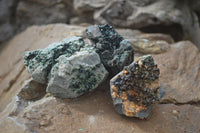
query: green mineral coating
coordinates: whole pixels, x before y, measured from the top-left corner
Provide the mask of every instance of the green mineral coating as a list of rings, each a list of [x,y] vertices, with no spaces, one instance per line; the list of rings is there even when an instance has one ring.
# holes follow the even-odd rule
[[[98,27],[101,34],[101,35],[93,37],[90,32],[86,28],[86,32],[88,36],[88,38],[96,44],[98,43],[101,44],[101,49],[97,48],[96,52],[99,54],[102,59],[103,64],[107,64],[108,60],[111,60],[106,58],[109,58],[106,56],[102,56],[102,52],[105,50],[107,50],[112,53],[113,53],[114,50],[120,47],[120,43],[123,39],[123,37],[122,37],[112,28],[113,27],[107,24],[105,25],[100,25],[96,26]]]
[[[41,66],[41,71],[45,72],[45,77],[47,77],[53,65],[57,63],[56,59],[61,55],[65,55],[67,57],[71,56],[71,55],[85,46],[85,43],[81,37],[77,37],[73,36],[65,39],[61,42],[57,42],[49,45],[48,47],[44,49],[40,49],[35,51],[29,51],[24,53],[24,63],[26,67],[30,70],[35,70],[36,68]]]
[[[100,78],[101,77],[97,77],[94,72],[95,70],[99,65],[94,66],[96,67],[91,67],[83,68],[81,65],[79,69],[74,69],[73,72],[78,73],[75,75],[77,76],[73,78],[69,88],[70,88],[75,92],[80,94],[84,94],[83,93],[93,89],[97,83],[97,82]]]
[[[88,29],[86,29],[86,33],[88,34],[88,38],[92,40],[94,43],[98,43],[102,44],[102,46],[104,49],[108,49],[109,51],[113,51],[119,47],[120,46],[119,43],[120,42],[124,39],[117,33],[113,27],[107,24],[105,25],[98,25],[97,28],[98,26],[100,33],[101,31],[101,35],[97,36],[93,37],[95,36],[90,36],[90,32],[89,34]],[[98,50],[99,52],[102,50]]]

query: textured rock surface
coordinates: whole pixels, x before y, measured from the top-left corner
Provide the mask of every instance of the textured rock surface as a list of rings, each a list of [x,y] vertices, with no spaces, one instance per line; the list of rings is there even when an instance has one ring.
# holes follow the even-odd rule
[[[103,7],[107,4],[108,0],[97,0],[99,1],[93,0],[83,0],[85,1],[79,0],[74,0],[74,7],[77,12],[86,13],[84,12],[93,11],[95,10]]]
[[[193,6],[191,1],[187,1],[182,2],[171,0],[166,1],[160,0],[153,1],[151,0],[142,0],[140,1],[136,0],[130,1],[132,0],[124,1],[119,0],[115,1],[110,1],[105,7],[100,10],[95,12],[94,19],[101,24],[108,23],[115,26],[120,27],[138,28],[146,32],[158,32],[171,34],[176,40],[180,40],[184,38],[190,38],[200,49],[200,45],[198,37],[200,35],[199,24],[197,16],[190,6]],[[195,5],[196,1],[192,3]]]
[[[170,44],[174,43],[174,40],[173,39],[170,35],[158,33],[151,34],[153,33],[150,34],[144,33],[142,34],[141,34],[137,36],[136,37],[136,38],[141,39],[145,39],[149,41],[164,41]]]
[[[166,1],[160,0],[152,1],[154,0],[125,0],[127,1],[117,0],[112,1],[106,0],[83,0],[85,1],[79,0],[1,0],[0,6],[1,4],[0,23],[0,27],[2,34],[0,34],[0,41],[6,40],[13,35],[23,30],[28,26],[33,25],[37,25],[53,23],[66,23],[75,24],[88,23],[92,24],[96,23],[101,24],[105,24],[107,23],[117,27],[125,27],[134,28],[140,29],[146,32],[154,32],[158,33],[160,32],[170,34],[177,40],[188,38],[191,40],[200,48],[200,42],[199,37],[200,33],[199,24],[200,11],[198,7],[200,2],[197,0],[186,0],[182,1],[176,0],[170,0]]]
[[[45,98],[34,103],[24,109],[24,111],[19,114],[17,119],[11,119],[10,125],[7,125],[10,118],[4,120],[0,125],[1,131],[5,131],[9,132],[13,131],[13,127],[7,128],[9,126],[18,127],[14,130],[20,132],[24,130],[27,132],[48,132],[52,133],[57,132],[95,132],[99,133],[103,132],[128,133],[132,132],[143,133],[165,133],[174,132],[178,133],[189,132],[193,132],[198,133],[200,129],[198,121],[199,121],[199,111],[200,107],[189,105],[180,105],[178,106],[171,104],[156,105],[156,107],[152,110],[152,114],[149,119],[144,121],[132,118],[123,117],[117,114],[113,109],[110,103],[111,103],[108,93],[104,92],[109,88],[105,88],[105,91],[99,90],[94,92],[92,95],[88,95],[84,96],[79,99],[75,100],[61,100],[51,97]]]
[[[166,91],[166,95],[165,96],[162,100],[163,102],[178,103],[196,103],[200,102],[200,54],[199,50],[188,41],[184,41],[171,45],[171,49],[167,52],[162,54],[154,55],[153,56],[156,62],[159,62],[159,68],[162,70],[160,76],[161,82]]]
[[[48,76],[50,71],[53,66],[57,62],[56,60],[59,56],[64,55],[67,57],[71,56],[71,55],[85,46],[85,43],[81,37],[77,37],[74,36],[67,38],[60,42],[53,43],[48,46],[48,47],[44,49],[40,49],[35,51],[31,51],[25,52],[23,55],[24,61],[25,67],[26,65],[27,70],[31,75],[35,81],[45,84],[48,80]]]
[[[101,62],[99,56],[96,52],[86,50],[88,51],[83,51],[75,53],[75,54],[70,57],[66,57],[65,55],[60,56],[57,60],[59,62],[55,65],[54,65],[51,71],[50,78],[51,76],[49,83],[48,82],[47,92],[49,92],[54,95],[63,98],[74,98],[79,96],[83,94],[88,91],[91,91],[98,87],[105,79],[107,77],[108,73]]]
[[[72,5],[72,0],[20,0],[17,7],[16,14],[16,21],[19,30],[24,30],[27,26],[32,25],[37,25],[53,23],[65,23],[69,22],[69,19],[72,14],[73,14]]]
[[[0,3],[0,32],[1,30],[0,38],[0,42],[4,41],[8,39],[14,35],[15,31],[15,25],[14,27],[15,23],[13,22],[15,15],[14,17],[15,13],[15,10],[17,1],[15,0],[1,0]]]
[[[169,50],[170,46],[169,44],[175,43],[172,37],[168,35],[159,33],[150,34],[138,32],[137,30],[133,30],[135,31],[130,33],[129,32],[128,30],[119,30],[126,40],[128,40],[134,47],[135,52],[137,52],[147,54],[154,54],[163,53]]]
[[[95,132],[100,133],[104,132],[125,133],[133,132],[142,133],[175,133],[192,132],[197,133],[200,131],[199,122],[199,103],[200,95],[199,93],[200,83],[199,79],[200,75],[200,64],[199,60],[200,56],[198,50],[191,42],[187,41],[180,42],[175,44],[171,44],[169,49],[165,53],[155,54],[152,55],[154,59],[161,71],[160,76],[160,80],[165,89],[166,94],[161,101],[167,104],[159,104],[155,106],[148,120],[136,120],[138,119],[124,117],[116,113],[112,105],[112,100],[110,97],[109,86],[103,86],[91,93],[84,95],[79,98],[71,100],[63,100],[51,97],[47,98],[45,97],[31,104],[24,110],[19,111],[19,114],[15,116],[7,116],[12,109],[14,104],[9,104],[13,97],[17,95],[21,88],[25,80],[30,79],[29,74],[25,71],[22,57],[22,53],[28,50],[28,51],[45,48],[49,44],[56,42],[73,35],[82,36],[82,32],[86,29],[84,27],[76,26],[72,26],[61,24],[55,24],[57,25],[37,26],[30,27],[22,33],[16,36],[11,40],[7,44],[0,53],[0,61],[4,61],[0,65],[0,132],[17,132],[48,132],[52,133],[59,132]],[[139,34],[139,32],[126,29],[127,30],[117,30],[123,37],[131,39],[135,37],[135,34]],[[143,56],[139,53],[136,53],[134,57]],[[182,103],[178,105],[174,105],[173,103]]]
[[[18,95],[21,98],[25,100],[37,100],[43,97],[46,93],[46,85],[42,84],[37,82],[31,78],[31,79],[25,81],[24,84],[20,90],[21,90]]]
[[[89,39],[92,41],[93,45],[96,49],[96,51],[100,56],[102,62],[108,71],[111,75],[115,75],[116,74],[122,70],[124,66],[128,65],[133,61],[134,51],[132,45],[116,32],[112,27],[113,26],[105,25],[95,25],[93,26],[87,27],[86,32],[88,40]]]
[[[146,39],[126,39],[134,46],[134,50],[137,52],[147,54],[151,53],[152,54],[157,54],[162,53],[167,51],[170,47],[168,43],[164,41],[150,41]]]
[[[159,77],[160,71],[154,63],[153,57],[149,55],[138,58],[134,63],[133,63],[126,67],[125,67],[123,71],[118,74],[110,80],[110,88],[111,94],[115,108],[115,109],[118,113],[123,114],[130,117],[137,117],[141,119],[148,118],[152,109],[152,105],[153,105],[159,101],[161,96],[160,96],[159,92],[160,88]]]

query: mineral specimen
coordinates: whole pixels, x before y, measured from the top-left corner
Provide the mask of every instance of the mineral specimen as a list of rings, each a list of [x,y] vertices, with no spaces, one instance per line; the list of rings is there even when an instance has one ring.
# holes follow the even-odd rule
[[[85,92],[93,90],[98,87],[99,84],[104,81],[105,78],[107,77],[108,73],[101,62],[100,59],[99,55],[94,51],[90,50],[86,50],[75,53],[73,56],[68,57],[64,55],[61,56],[57,59],[58,63],[54,65],[51,71],[50,77],[51,77],[47,88],[47,92],[49,92],[55,96],[65,98],[74,98],[79,96],[85,93]]]
[[[90,39],[97,52],[100,56],[101,60],[103,64],[111,75],[115,75],[116,74],[122,70],[124,66],[128,65],[133,61],[134,51],[133,46],[116,32],[112,27],[113,26],[105,25],[97,25],[91,26],[86,28],[86,34],[88,39]]]
[[[137,60],[126,67],[123,68],[125,69],[111,79],[110,84],[111,94],[115,108],[116,111],[121,114],[131,117],[136,117],[142,119],[146,118],[149,116],[154,104],[155,104],[159,101],[161,97],[160,90],[161,86],[159,80],[159,73],[160,75],[159,69],[158,69],[156,64],[154,64],[154,61],[151,55],[147,55],[141,57]]]
[[[83,47],[85,46],[85,43],[81,37],[77,37],[73,36],[68,38],[63,40],[63,41],[50,44],[47,48],[34,51],[29,51],[25,52],[23,56],[24,58],[24,63],[28,72],[29,72],[34,80],[41,83],[47,83],[47,78],[52,67],[57,62],[56,60],[60,55],[64,55],[67,57],[71,56],[74,52],[78,51]]]

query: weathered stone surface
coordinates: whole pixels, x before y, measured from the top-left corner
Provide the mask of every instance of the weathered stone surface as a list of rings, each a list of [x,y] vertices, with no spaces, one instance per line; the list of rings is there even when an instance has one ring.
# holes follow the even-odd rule
[[[85,93],[86,92],[94,90],[96,88],[104,81],[108,74],[106,70],[101,62],[99,55],[96,52],[88,50],[86,51],[87,50],[79,52],[78,52],[73,55],[70,57],[68,57],[64,55],[60,56],[57,60],[59,62],[55,65],[54,65],[51,71],[50,78],[47,89],[47,92],[49,92],[54,95],[58,97],[65,98],[74,98],[79,96]]]
[[[86,30],[87,38],[91,40],[93,44],[93,45],[96,49],[96,51],[100,56],[102,62],[108,71],[111,75],[115,75],[116,74],[122,70],[124,66],[128,65],[133,61],[134,49],[131,44],[116,32],[112,27],[113,26],[105,25],[95,25],[93,26],[87,27]]]
[[[23,30],[27,27],[31,25],[37,25],[53,23],[65,23],[69,22],[70,15],[71,17],[73,13],[72,6],[72,0],[68,0],[68,2],[65,0],[20,0],[17,7],[16,14],[16,22],[18,26],[18,30]]]
[[[137,52],[147,54],[154,54],[163,53],[169,50],[170,46],[169,44],[175,43],[172,37],[168,35],[159,33],[153,33],[149,34],[140,32],[137,30],[127,30],[121,29],[123,30],[118,30],[120,34],[122,34],[124,38],[130,42],[134,47],[135,52]]]
[[[100,91],[96,91],[91,95],[84,96],[79,99],[75,100],[61,100],[51,97],[45,98],[35,102],[26,108],[18,117],[18,119],[13,121],[11,125],[13,126],[18,125],[16,131],[22,131],[24,124],[28,132],[48,132],[52,133],[59,132],[94,132],[98,133],[107,132],[113,132],[118,133],[122,132],[127,133],[131,132],[144,133],[162,133],[177,132],[175,133],[191,132],[198,133],[200,129],[198,121],[200,116],[199,111],[200,108],[195,106],[189,105],[180,105],[178,106],[171,104],[156,105],[156,107],[152,110],[152,114],[148,120],[140,120],[132,118],[123,117],[117,114],[112,108],[110,102],[109,94],[105,94],[105,91],[98,90]],[[6,129],[6,122],[2,122],[0,125],[1,129]],[[8,128],[7,132],[13,130],[12,128]]]
[[[81,37],[78,37],[74,36],[64,39],[63,41],[50,44],[47,48],[34,51],[30,51],[26,52],[23,54],[24,61],[25,67],[26,65],[27,70],[31,75],[35,81],[39,82],[44,84],[47,83],[47,78],[51,69],[56,62],[56,60],[59,56],[64,55],[67,57],[71,56],[74,52],[78,51],[85,46],[85,43]]]
[[[150,41],[146,39],[136,39],[138,38],[134,39],[134,38],[132,39],[126,39],[134,46],[134,50],[137,52],[147,54],[157,54],[165,52],[170,48],[170,46],[167,42],[163,41]]]
[[[123,29],[119,28],[121,29],[116,29],[116,31],[126,39],[129,39],[134,37],[139,36],[142,34],[145,34],[143,33],[142,32],[138,30],[127,29]]]
[[[153,105],[159,101],[161,96],[160,96],[159,92],[160,88],[159,77],[160,72],[153,60],[152,56],[148,55],[139,58],[133,63],[129,65],[130,66],[124,68],[124,70],[111,79],[110,84],[111,95],[113,100],[113,103],[115,107],[115,109],[118,113],[131,117],[137,117],[141,119],[148,118],[153,107],[152,105]]]
[[[15,31],[15,25],[14,27],[15,22],[13,22],[15,15],[14,17],[16,5],[17,4],[17,0],[1,0],[0,3],[0,32],[1,30],[0,38],[0,42],[4,41],[8,39],[14,35]]]
[[[42,84],[37,82],[31,78],[31,79],[25,81],[24,84],[20,90],[21,90],[18,95],[21,98],[25,100],[37,100],[43,97],[46,93],[46,85]]]
[[[103,24],[107,23],[117,27],[130,28],[135,28],[143,30],[144,32],[159,33],[159,32],[164,33],[170,34],[177,40],[181,40],[187,38],[191,40],[199,47],[200,42],[199,38],[200,32],[198,19],[200,15],[200,10],[198,9],[199,1],[197,0],[190,0],[178,1],[170,0],[166,1],[160,0],[152,1],[154,0],[125,0],[127,1],[117,0],[112,1],[106,0],[83,0],[85,1],[77,0],[1,0],[0,27],[2,34],[0,34],[3,40],[7,39],[13,35],[24,29],[28,26],[33,25],[37,25],[53,23],[71,23],[75,24],[88,23],[92,24],[96,23],[99,24]]]
[[[79,12],[83,14],[84,13],[91,11],[93,12],[94,10],[98,10],[98,9],[103,7],[107,4],[108,0],[97,0],[99,1],[93,0],[83,0],[85,1],[79,0],[74,0],[74,8],[76,12]]]
[[[9,118],[9,117],[5,119],[0,123],[0,131],[3,133],[24,133],[28,133],[28,131],[26,132],[26,128],[25,125],[18,124],[17,121],[16,122],[14,118]]]
[[[168,50],[168,52],[161,54],[153,55],[154,61],[158,62],[160,70],[161,70],[160,79],[161,82],[166,91],[166,94],[161,101],[165,103],[198,103],[200,100],[200,53],[199,51],[191,42],[187,41],[183,41],[178,43],[172,44],[170,50]]]
[[[142,33],[144,34],[140,34],[135,37],[134,38],[143,39],[145,39],[149,41],[164,41],[170,44],[174,43],[174,40],[170,35],[158,33],[152,33],[150,34],[146,33]],[[132,37],[133,39],[133,35]]]
[[[99,10],[94,13],[94,18],[98,23],[103,24],[107,23],[117,27],[124,27],[135,28],[140,29],[146,32],[157,33],[166,33],[170,34],[177,40],[181,40],[184,38],[188,38],[192,40],[200,50],[200,46],[199,35],[200,35],[199,24],[197,15],[190,6],[194,6],[191,4],[197,3],[196,1],[194,2],[187,0],[183,2],[171,0],[166,1],[160,0],[153,1],[151,0],[140,0],[142,1],[134,0],[129,0],[125,1],[117,0],[115,1],[110,1],[106,6]]]

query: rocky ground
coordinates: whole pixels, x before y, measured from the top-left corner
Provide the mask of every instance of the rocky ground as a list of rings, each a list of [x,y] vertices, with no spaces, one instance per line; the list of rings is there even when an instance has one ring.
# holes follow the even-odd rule
[[[135,59],[140,56],[147,54],[151,54],[160,69],[160,80],[165,90],[166,94],[159,104],[154,108],[150,117],[148,120],[141,120],[134,118],[130,118],[120,115],[115,112],[110,94],[109,80],[94,91],[75,99],[62,99],[56,98],[47,93],[43,98],[32,101],[26,101],[17,99],[17,95],[24,87],[25,81],[30,79],[29,75],[26,71],[23,63],[22,54],[24,51],[31,50],[35,50],[41,48],[45,48],[49,43],[61,41],[64,38],[74,35],[81,36],[87,41],[84,34],[85,26],[75,26],[63,24],[49,24],[51,25],[39,26],[34,26],[30,27],[23,32],[17,35],[12,39],[4,44],[6,45],[1,48],[0,57],[0,69],[0,132],[5,133],[34,132],[56,132],[65,133],[71,132],[75,133],[80,132],[86,133],[101,132],[118,133],[122,132],[129,133],[135,132],[140,133],[169,133],[173,132],[180,133],[196,133],[200,132],[199,122],[200,112],[200,53],[196,46],[189,41],[184,41],[174,42],[174,39],[168,35],[158,33],[152,34],[143,33],[137,30],[125,29],[118,29],[117,31],[135,47]]]
[[[0,42],[2,42],[9,39],[18,33],[22,31],[31,25],[40,25],[54,23],[79,24],[83,23],[96,24],[103,24],[107,23],[118,28],[118,27],[135,29],[139,29],[146,32],[155,33],[165,33],[169,34],[177,41],[184,39],[188,39],[194,42],[200,49],[200,41],[198,36],[200,35],[199,25],[200,11],[199,7],[200,3],[199,0],[181,0],[183,1],[175,0],[117,0],[83,0],[17,0],[0,0],[0,29],[2,34],[0,34]]]

